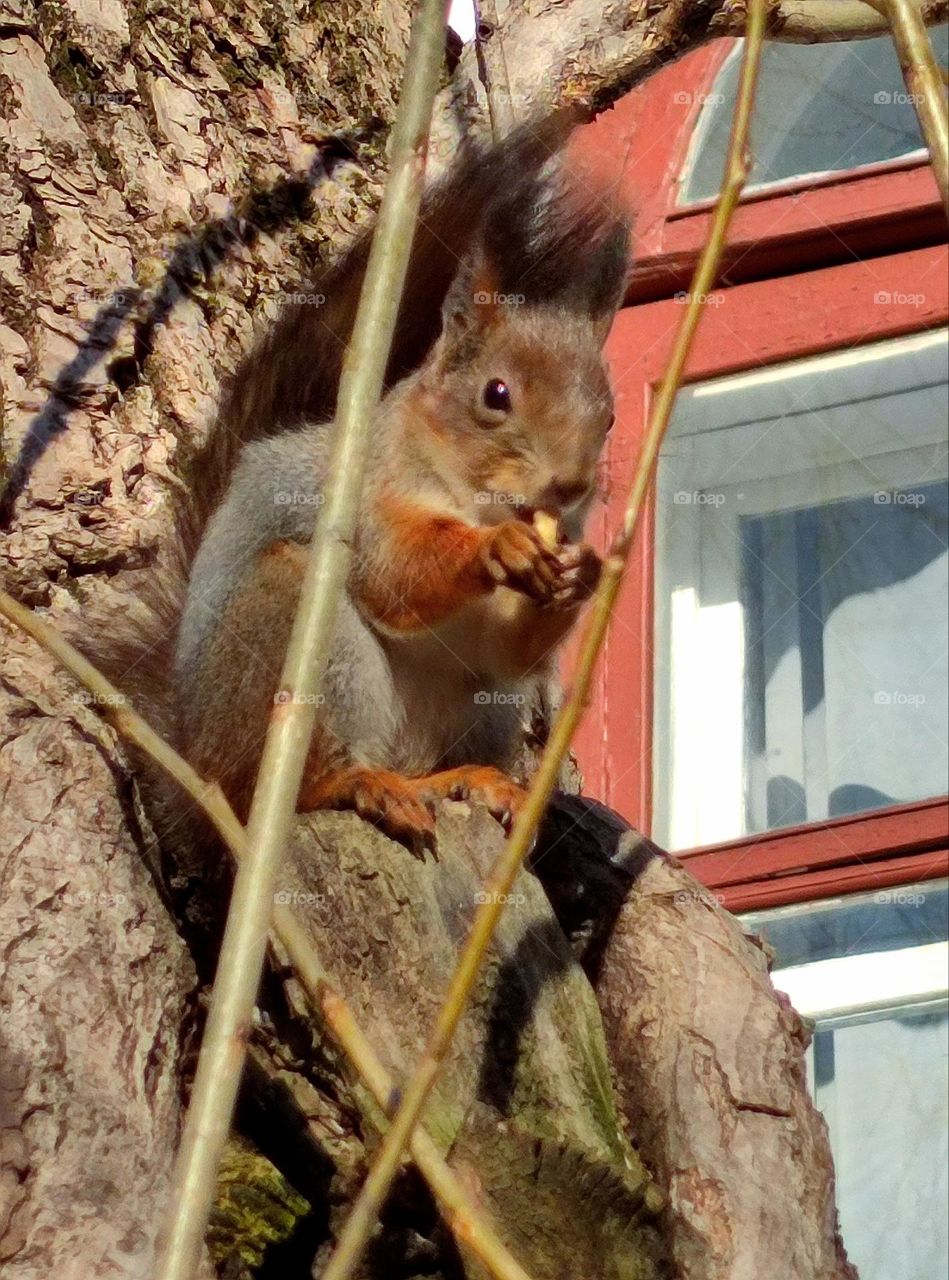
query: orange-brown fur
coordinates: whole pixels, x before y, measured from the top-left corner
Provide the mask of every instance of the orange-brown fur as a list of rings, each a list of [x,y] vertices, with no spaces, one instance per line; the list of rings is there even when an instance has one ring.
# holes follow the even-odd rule
[[[366,483],[351,544],[353,558],[332,641],[300,796],[300,807],[351,807],[411,843],[431,841],[433,800],[447,794],[473,794],[501,817],[516,811],[523,793],[507,775],[520,729],[518,707],[526,705],[598,579],[599,558],[581,539],[613,403],[601,350],[625,279],[626,228],[600,198],[584,199],[542,169],[522,140],[492,171],[500,176],[475,227],[466,227],[438,268],[433,315],[401,317],[397,341],[402,379],[387,393],[372,423]],[[313,356],[314,316],[283,321],[237,380],[225,404],[196,504],[199,538],[178,633],[173,680],[181,743],[199,770],[221,783],[243,816],[247,813],[308,553],[327,485],[333,426],[306,418],[314,405],[331,405],[338,354]],[[470,217],[463,183],[448,186],[452,208],[440,207],[434,224],[443,229]],[[326,296],[359,283],[366,259],[364,246],[331,277]],[[548,546],[531,522],[537,510],[557,516],[563,540]],[[415,306],[434,278],[413,254],[409,292]],[[332,312],[332,335],[348,333],[354,293],[348,291]],[[250,440],[235,463],[233,444]],[[424,254],[438,248],[423,231]]]

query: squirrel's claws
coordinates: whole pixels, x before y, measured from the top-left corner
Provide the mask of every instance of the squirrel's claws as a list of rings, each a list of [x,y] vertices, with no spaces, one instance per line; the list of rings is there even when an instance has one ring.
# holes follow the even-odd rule
[[[462,766],[457,769],[434,774],[413,782],[417,794],[434,800],[445,798],[483,803],[494,818],[508,831],[527,793],[504,772],[492,766]]]
[[[499,525],[490,531],[486,548],[486,567],[493,581],[519,591],[538,601],[544,601],[549,597],[559,572],[559,562],[556,549],[549,548],[531,525],[519,520],[510,520]]]
[[[581,543],[559,543],[551,547],[534,527],[522,521],[507,521],[490,532],[486,555],[486,565],[492,580],[521,592],[542,607],[565,608],[578,604],[589,597],[595,588],[601,572],[601,559],[592,547]]]
[[[430,853],[437,860],[437,842],[434,827],[430,830],[416,831],[411,838],[410,849],[414,856],[424,859],[425,854]]]
[[[303,811],[322,808],[331,809],[351,809],[390,838],[401,843],[417,856],[423,856],[426,850],[436,852],[434,797],[425,797],[411,781],[391,771],[356,766],[304,783],[298,807]]]

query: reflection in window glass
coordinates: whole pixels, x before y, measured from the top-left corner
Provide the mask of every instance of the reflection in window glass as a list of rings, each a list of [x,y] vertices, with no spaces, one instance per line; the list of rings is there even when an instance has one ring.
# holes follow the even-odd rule
[[[943,794],[947,786],[947,441],[946,334],[941,331],[692,386],[681,395],[660,460],[656,510],[656,654],[654,739],[656,834],[661,843],[679,849]]]
[[[924,146],[912,100],[905,85],[891,38],[886,36],[869,40],[808,45],[769,43],[764,48],[752,127],[753,165],[750,185],[760,187],[796,177],[845,171],[911,154]],[[680,192],[680,203],[687,204],[716,196],[720,188],[740,68],[740,49],[735,50],[717,77],[699,117]],[[949,45],[949,27],[943,25],[930,31],[938,60],[945,66]]]
[[[941,694],[931,677],[942,672],[945,647],[945,549],[940,535],[949,523],[949,491],[944,483],[918,484],[912,491],[913,505],[897,505],[882,514],[877,495],[739,518],[741,592],[745,608],[747,741],[749,829],[765,829],[807,822],[810,814],[834,818],[915,798],[918,778],[936,795],[944,788],[944,776],[919,764],[923,752],[934,767],[941,761],[929,748],[930,733],[939,741],[939,719],[926,714],[925,700]],[[796,769],[789,774],[770,766],[777,752],[791,749],[785,716],[804,718]],[[876,682],[873,714],[865,706],[863,737],[853,717],[868,695],[867,676]],[[899,749],[880,752],[873,738],[882,730]]]
[[[945,1280],[949,1266],[946,1205],[949,1198],[946,1100],[949,1086],[946,1070],[947,1015],[945,1006],[938,1011],[883,1014],[876,1020],[835,1028],[818,1027],[813,1044],[815,1102],[829,1123],[839,1186],[838,1205],[843,1239],[862,1280]]]
[[[815,1033],[807,1060],[814,1100],[827,1120],[837,1173],[837,1197],[843,1240],[863,1280],[943,1280],[949,1270],[947,1230],[949,1096],[947,990],[949,955],[945,881],[896,888],[812,905],[790,907],[743,917],[745,928],[762,934],[776,950],[774,984],[789,995],[799,1012],[815,1019]]]
[[[784,970],[842,957],[877,955],[944,942],[949,936],[949,890],[945,881],[934,881],[894,887],[871,893],[862,893],[743,915],[743,927],[764,937],[775,953],[775,967]],[[823,1013],[835,997],[829,990],[821,995]],[[879,1001],[878,989],[870,991],[871,1000]],[[948,973],[941,973],[939,985],[949,980]],[[847,996],[852,1006],[857,996],[852,991]]]

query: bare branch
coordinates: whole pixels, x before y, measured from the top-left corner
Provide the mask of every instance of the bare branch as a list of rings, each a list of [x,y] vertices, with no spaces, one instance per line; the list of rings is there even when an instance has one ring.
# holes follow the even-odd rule
[[[0,589],[0,614],[37,641],[93,696],[96,709],[125,737],[170,775],[204,811],[238,863],[248,856],[246,833],[218,785],[206,781],[140,716],[121,693],[53,627]],[[322,964],[291,910],[277,903],[273,911],[273,936],[279,941],[315,1012],[320,1013],[381,1110],[366,1117],[380,1132],[384,1132],[393,1097],[394,1083],[345,1002],[327,979]],[[482,1211],[477,1209],[430,1137],[421,1127],[415,1134],[410,1148],[419,1168],[444,1209],[449,1226],[480,1259],[497,1280],[531,1280],[509,1252]]]
[[[887,18],[876,0],[780,0],[771,19],[771,36],[786,42],[811,43],[869,38],[887,33],[889,26]],[[915,10],[924,25],[931,25],[946,20],[948,5],[942,0],[908,0],[909,6]]]
[[[571,692],[559,712],[528,795],[504,851],[486,883],[484,893],[434,1029],[420,1063],[405,1088],[403,1100],[347,1222],[324,1275],[324,1280],[345,1280],[352,1276],[402,1160],[403,1152],[441,1070],[515,880],[534,841],[543,812],[556,785],[570,742],[584,711],[596,661],[602,646],[623,578],[644,501],[701,314],[702,304],[714,284],[730,221],[750,169],[747,142],[767,13],[767,0],[749,0],[747,35],[722,193],[710,234],[695,272],[689,303],[675,342],[670,365],[656,400],[620,533],[614,541],[592,607]]]
[[[506,63],[505,106],[517,121],[540,117],[566,105],[597,112],[609,107],[659,68],[715,37],[742,35],[747,7],[745,0],[713,0],[700,6],[691,0],[666,0],[661,5],[639,0],[630,5],[614,5],[601,0],[574,0],[569,5],[508,5],[487,43],[517,50],[517,56]],[[800,44],[876,37],[889,31],[887,18],[867,0],[768,0],[767,38]],[[450,84],[438,97],[433,126],[433,150],[440,163],[452,155],[463,136],[487,132],[490,110],[481,68],[482,50],[468,47]],[[927,26],[949,19],[949,0],[906,0]],[[491,63],[489,82],[494,92],[495,64]]]
[[[930,39],[917,6],[909,0],[884,0],[884,8],[892,26],[893,36],[909,94],[914,104],[923,134],[929,149],[930,159],[946,212],[949,217],[949,119],[946,90]]]
[[[161,1280],[190,1280],[200,1255],[218,1167],[233,1113],[245,1055],[245,1040],[262,971],[277,868],[294,818],[302,774],[315,720],[316,698],[328,656],[338,605],[350,558],[371,424],[379,398],[423,186],[426,143],[444,46],[445,10],[441,0],[424,0],[415,20],[406,66],[403,93],[394,132],[391,171],[372,246],[360,307],[342,374],[327,501],[318,521],[280,683],[289,697],[277,700],[269,727],[247,829],[250,856],[238,866],[195,1083],[176,1168],[173,1210],[156,1276]]]

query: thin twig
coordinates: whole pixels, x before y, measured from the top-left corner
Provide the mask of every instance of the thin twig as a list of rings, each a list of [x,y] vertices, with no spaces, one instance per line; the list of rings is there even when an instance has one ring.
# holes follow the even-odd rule
[[[0,589],[0,614],[33,638],[45,649],[92,695],[91,705],[125,737],[152,759],[192,797],[208,816],[218,833],[238,859],[246,853],[245,831],[219,786],[203,779],[134,709],[125,696],[51,625]]]
[[[92,695],[91,704],[125,737],[175,779],[206,813],[238,863],[248,855],[246,833],[219,786],[206,781],[139,715],[124,696],[51,625],[0,589],[0,614],[36,640]],[[279,904],[274,907],[272,933],[285,952],[314,1010],[319,1012],[381,1110],[366,1116],[383,1133],[392,1103],[394,1083],[342,997],[331,984],[309,939],[291,910]],[[476,1208],[426,1131],[420,1128],[414,1134],[411,1150],[417,1165],[439,1201],[448,1224],[461,1243],[469,1247],[497,1280],[531,1280],[497,1235],[484,1213]]]
[[[385,1133],[394,1107],[395,1085],[343,999],[322,975],[315,956],[297,920],[287,908],[276,906],[274,914],[274,930],[314,1007],[319,1011],[375,1099],[385,1118],[381,1124],[377,1117],[369,1117],[380,1133]],[[497,1280],[530,1280],[529,1275],[516,1260],[498,1235],[485,1212],[477,1208],[447,1163],[429,1134],[420,1125],[414,1132],[410,1148],[414,1161],[440,1204],[447,1224],[461,1245],[470,1249]]]
[[[946,213],[949,218],[949,105],[942,71],[936,58],[927,29],[917,5],[910,0],[883,0],[884,11],[890,22],[894,41],[909,94],[915,108],[930,155],[930,160]]]
[[[711,231],[694,274],[689,302],[677,336],[667,372],[657,396],[621,528],[612,544],[593,603],[571,691],[558,715],[527,798],[504,851],[487,880],[480,905],[425,1052],[404,1093],[404,1097],[336,1246],[322,1280],[348,1280],[354,1272],[401,1162],[403,1152],[443,1064],[512,886],[532,843],[588,697],[594,666],[604,639],[638,525],[639,518],[706,297],[715,281],[731,217],[749,173],[747,142],[767,12],[767,0],[750,0],[742,71],[732,128],[725,177]]]
[[[413,24],[393,142],[390,174],[374,235],[357,317],[342,371],[324,507],[319,515],[281,677],[281,692],[271,717],[247,827],[249,856],[238,865],[191,1101],[176,1163],[170,1215],[155,1280],[191,1280],[199,1260],[220,1162],[229,1129],[245,1058],[245,1044],[263,964],[277,869],[291,829],[316,712],[316,700],[331,646],[338,604],[350,563],[368,444],[381,390],[422,192],[428,134],[444,49],[445,11],[443,0],[422,0]]]

